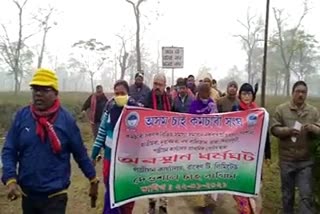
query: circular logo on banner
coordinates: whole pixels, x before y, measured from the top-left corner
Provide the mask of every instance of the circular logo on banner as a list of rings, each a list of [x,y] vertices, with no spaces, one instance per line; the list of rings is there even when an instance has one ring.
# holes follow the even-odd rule
[[[248,126],[253,126],[257,124],[258,120],[258,115],[254,113],[252,113],[247,116],[247,120]]]
[[[140,118],[138,113],[136,112],[132,112],[128,114],[126,118],[126,124],[127,128],[133,129],[137,127],[139,123]]]

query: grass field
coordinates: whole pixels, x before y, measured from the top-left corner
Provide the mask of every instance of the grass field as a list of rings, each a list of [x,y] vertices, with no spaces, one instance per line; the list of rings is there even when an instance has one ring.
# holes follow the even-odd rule
[[[275,214],[280,213],[281,209],[280,183],[279,176],[277,143],[274,138],[272,141],[272,161],[270,167],[264,166],[263,185],[263,191],[262,189],[264,213],[267,214]],[[101,213],[102,205],[102,198],[104,189],[101,185],[98,207],[97,209],[91,209],[89,206],[90,202],[87,195],[88,189],[88,184],[75,164],[73,162],[72,183],[69,193],[68,212],[70,214],[90,214]],[[4,134],[8,127],[13,116],[14,111],[23,105],[30,103],[30,93],[24,93],[20,94],[16,97],[9,93],[0,93],[0,118],[1,122],[0,127],[0,136],[2,139],[0,142],[0,148],[3,141]],[[88,95],[87,93],[62,93],[60,95],[62,102],[76,117],[80,114],[81,105],[85,100]],[[187,197],[180,197],[178,198],[173,198],[169,200],[169,209],[170,213],[179,214],[195,213],[191,210],[193,202],[191,198]],[[21,213],[19,201],[10,203],[5,199],[5,187],[0,184],[0,214],[16,214]],[[92,139],[90,129],[86,121],[78,121],[81,129],[84,140],[88,148],[91,149]],[[276,106],[288,99],[281,97],[268,97],[266,102],[267,104],[267,109],[271,115]],[[215,213],[228,214],[235,213],[233,207],[227,203],[219,204]],[[140,201],[135,208],[135,214],[141,214],[146,212],[146,201]],[[320,107],[320,99],[309,99],[309,102],[318,107]],[[96,166],[101,177],[101,165]]]

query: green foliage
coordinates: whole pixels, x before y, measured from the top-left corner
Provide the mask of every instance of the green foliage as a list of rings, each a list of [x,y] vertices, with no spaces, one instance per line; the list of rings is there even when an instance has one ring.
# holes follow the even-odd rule
[[[1,121],[0,125],[0,129],[4,129],[6,130],[9,128],[14,116],[15,112],[22,107],[28,105],[31,101],[31,94],[29,93],[23,92],[25,93],[20,93],[16,96],[15,97],[13,93],[0,93],[0,121]],[[88,93],[82,93],[64,92],[66,93],[61,93],[61,101],[63,106],[76,118],[78,118],[81,112],[82,105],[85,100],[89,95]]]
[[[314,174],[315,178],[315,189],[314,187],[316,205],[318,210],[320,210],[320,138],[317,138],[314,142],[313,147],[312,149],[315,160]]]

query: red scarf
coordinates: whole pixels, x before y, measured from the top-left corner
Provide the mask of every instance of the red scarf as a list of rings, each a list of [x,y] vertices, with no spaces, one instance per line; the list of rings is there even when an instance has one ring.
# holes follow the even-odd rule
[[[251,104],[247,104],[242,101],[240,101],[240,109],[243,110],[247,110],[256,108],[260,107],[254,102],[249,103]]]
[[[235,200],[236,201],[239,214],[254,214],[253,210],[252,209],[250,201],[248,197],[239,196],[235,196],[235,194],[233,197]]]
[[[164,95],[160,95],[162,99],[162,103],[164,111],[170,111],[171,107],[170,109],[170,102],[168,97],[166,93],[162,94]],[[157,111],[158,107],[157,102],[157,98],[154,90],[152,90],[152,97],[153,109],[156,109]]]
[[[58,112],[60,107],[60,102],[57,98],[52,107],[45,111],[38,111],[33,104],[30,106],[33,118],[36,120],[36,133],[40,138],[43,144],[44,142],[45,144],[46,137],[46,133],[49,139],[54,153],[59,153],[61,150],[61,143],[54,129],[53,124],[58,116]]]
[[[254,213],[252,208],[251,205],[250,200],[248,197],[238,196],[233,196],[238,206],[239,214],[252,214]],[[247,104],[242,101],[240,101],[240,110],[246,111],[247,110],[251,109],[258,108],[258,105],[254,102],[249,103],[251,104]]]
[[[94,124],[95,119],[96,107],[97,100],[97,96],[96,94],[92,94],[91,98],[90,111],[89,116],[89,120],[91,124]]]
[[[104,93],[94,93],[93,95],[92,93],[91,100],[90,109],[89,120],[91,124],[95,124],[95,119],[96,109],[97,101],[98,97],[105,96]]]

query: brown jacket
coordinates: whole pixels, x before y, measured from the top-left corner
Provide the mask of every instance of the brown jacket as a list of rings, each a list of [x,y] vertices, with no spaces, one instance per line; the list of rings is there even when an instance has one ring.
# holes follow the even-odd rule
[[[239,101],[237,97],[232,98],[227,95],[221,98],[217,101],[217,106],[220,114],[221,113],[234,111],[234,107],[239,105]]]
[[[311,157],[310,150],[311,144],[315,135],[320,135],[320,117],[319,112],[316,107],[306,104],[299,110],[292,102],[288,102],[277,107],[273,119],[271,129],[271,133],[275,136],[279,138],[279,153],[281,161],[297,161],[310,160],[312,156]],[[302,126],[306,124],[312,124],[312,131],[308,132],[302,128],[300,135],[295,142],[292,141],[289,132],[290,128],[294,128],[293,127],[296,121],[301,122]]]

